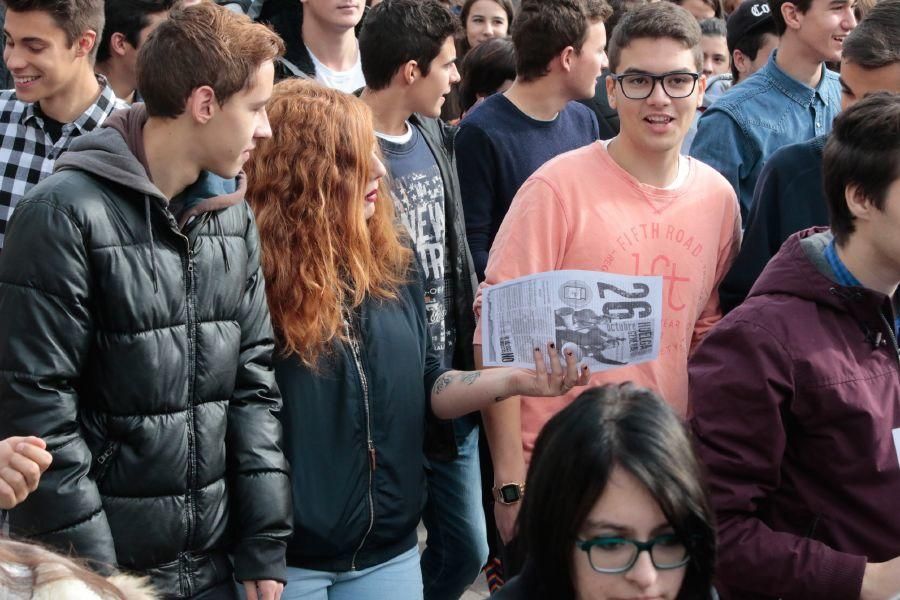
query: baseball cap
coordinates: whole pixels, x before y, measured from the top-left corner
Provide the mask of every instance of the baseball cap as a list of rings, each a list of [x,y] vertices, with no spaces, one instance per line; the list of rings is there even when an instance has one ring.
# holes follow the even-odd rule
[[[726,40],[729,52],[733,52],[735,46],[742,38],[753,30],[762,25],[773,22],[771,10],[766,0],[744,0],[727,19],[727,31]]]

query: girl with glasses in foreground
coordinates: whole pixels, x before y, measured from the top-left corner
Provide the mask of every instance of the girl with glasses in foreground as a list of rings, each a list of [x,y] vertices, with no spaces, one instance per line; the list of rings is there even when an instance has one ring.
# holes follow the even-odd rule
[[[715,553],[713,518],[701,480],[698,466],[683,427],[670,408],[651,391],[626,384],[589,389],[549,421],[538,436],[527,479],[527,489],[517,527],[527,556],[523,572],[494,596],[498,600],[553,599],[604,600],[609,598],[712,599],[712,578]]]

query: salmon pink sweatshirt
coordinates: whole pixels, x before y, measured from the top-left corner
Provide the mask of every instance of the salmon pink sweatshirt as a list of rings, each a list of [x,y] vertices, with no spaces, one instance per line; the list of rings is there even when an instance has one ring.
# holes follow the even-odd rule
[[[687,411],[687,359],[692,348],[721,316],[717,288],[738,251],[741,231],[739,206],[733,188],[715,170],[687,156],[687,176],[673,189],[662,189],[640,183],[612,159],[601,141],[559,156],[545,164],[523,184],[499,230],[489,256],[484,286],[543,271],[577,269],[631,275],[662,275],[664,283],[660,356],[653,361],[591,374],[590,386],[629,381],[655,390],[683,417]],[[528,463],[538,433],[546,422],[584,390],[578,387],[558,398],[521,398],[523,448]],[[481,344],[480,319],[474,342]],[[480,308],[480,288],[475,305]]]

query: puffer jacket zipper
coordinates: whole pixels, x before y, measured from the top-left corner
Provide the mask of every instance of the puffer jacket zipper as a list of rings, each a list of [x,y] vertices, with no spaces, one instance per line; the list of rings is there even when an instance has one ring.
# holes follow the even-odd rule
[[[193,251],[189,237],[179,232],[179,234],[185,241],[187,252],[185,259],[185,266],[187,286],[186,294],[188,361],[187,419],[186,419],[188,438],[188,479],[185,502],[186,533],[184,550],[181,556],[181,570],[185,575],[182,581],[182,592],[187,596],[193,596],[195,587],[194,572],[190,552],[194,545],[196,511],[194,493],[197,487],[196,442],[194,403],[196,368],[196,322],[194,260]]]
[[[360,345],[349,322],[349,318],[345,316],[344,321],[345,334],[348,340],[363,393],[363,404],[366,423],[366,436],[368,467],[367,501],[369,513],[369,521],[368,526],[353,555],[351,562],[351,570],[357,570],[357,558],[373,528],[375,519],[374,510],[373,483],[374,473],[377,465],[376,456],[376,450],[373,439],[372,432],[371,414],[368,382],[366,374],[362,364]]]

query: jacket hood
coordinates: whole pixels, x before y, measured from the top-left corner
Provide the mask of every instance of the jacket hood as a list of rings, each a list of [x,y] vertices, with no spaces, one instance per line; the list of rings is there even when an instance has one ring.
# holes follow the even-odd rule
[[[747,300],[768,295],[788,295],[839,311],[850,313],[866,332],[881,330],[881,316],[887,302],[891,302],[884,294],[862,287],[848,287],[837,282],[837,278],[824,255],[825,250],[834,238],[828,227],[815,227],[793,234],[770,261],[749,293]]]
[[[116,111],[106,119],[100,129],[89,134],[75,139],[67,152],[56,162],[55,171],[75,169],[84,171],[126,187],[144,196],[151,196],[168,202],[164,195],[152,182],[137,153],[143,153],[142,138],[141,131],[148,118],[147,110],[142,103],[137,103],[130,108]],[[204,170],[196,182],[178,196],[184,209],[179,216],[178,225],[182,227],[193,218],[203,213],[223,209],[240,203],[244,198],[246,187],[246,178],[241,172],[235,180],[226,180]]]
[[[100,128],[86,135],[77,137],[72,143],[69,148],[55,163],[54,172],[70,169],[80,170],[127,187],[143,195],[151,195],[165,200],[165,196],[151,181],[146,170],[129,147],[126,140],[130,132],[143,127],[148,117],[144,104],[136,104],[131,108],[117,110],[108,117]]]

